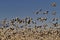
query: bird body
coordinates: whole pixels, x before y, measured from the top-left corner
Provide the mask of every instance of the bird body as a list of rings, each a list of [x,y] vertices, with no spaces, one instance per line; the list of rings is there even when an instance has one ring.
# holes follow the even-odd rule
[[[44,14],[48,14],[49,11],[45,11],[45,12],[42,13]]]
[[[36,20],[38,20],[43,21],[41,22],[48,20],[46,19],[48,18],[44,17],[45,18],[41,17]]]
[[[56,2],[54,2],[50,5],[53,7],[56,7]]]

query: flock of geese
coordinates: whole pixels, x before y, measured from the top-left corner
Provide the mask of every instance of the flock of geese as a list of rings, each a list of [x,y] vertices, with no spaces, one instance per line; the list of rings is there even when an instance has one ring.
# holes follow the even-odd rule
[[[10,39],[10,40],[19,40],[20,38],[21,40],[35,40],[35,39],[38,40],[39,39],[39,40],[43,40],[44,39],[44,40],[54,40],[55,38],[56,40],[59,38],[60,39],[60,30],[53,29],[53,27],[56,27],[57,28],[59,23],[58,22],[59,21],[59,18],[54,17],[50,20],[51,22],[53,27],[48,28],[48,30],[45,30],[46,29],[46,27],[49,27],[47,23],[44,23],[45,21],[50,21],[48,20],[49,19],[48,16],[45,17],[39,17],[38,18],[34,20],[34,19],[28,16],[22,19],[19,18],[19,17],[17,17],[10,20],[7,20],[7,18],[4,19],[2,22],[3,25],[3,28],[2,29],[0,28],[0,40],[7,40]],[[35,14],[37,15],[38,14],[39,15],[39,14],[43,14],[43,16],[45,16],[45,13],[46,15],[49,14],[49,11],[48,10],[42,12],[42,8],[34,13]],[[52,7],[56,7],[56,3],[54,2],[51,5]],[[55,16],[57,14],[56,11],[54,11],[52,13],[53,16]],[[37,25],[37,21],[42,23],[43,25]],[[33,28],[28,28],[28,25],[30,25],[30,23]],[[12,28],[15,27],[16,29]],[[32,25],[34,24],[34,27]],[[20,25],[18,26],[18,24]],[[20,26],[21,24],[22,26]],[[21,27],[19,28],[19,26]],[[18,27],[19,29],[17,29]],[[58,29],[60,29],[59,27]],[[20,29],[20,28],[22,28]],[[52,20],[52,21],[51,20]],[[17,24],[17,25],[16,25]],[[22,24],[23,24],[23,25]],[[43,29],[42,29],[43,28]]]
[[[36,24],[36,21],[33,21],[33,18],[32,18],[28,16],[26,18],[22,19],[21,19],[17,17],[14,19],[10,20],[10,22],[13,26],[15,22],[20,23],[18,24],[25,23],[27,25],[31,23],[34,24]],[[47,14],[49,14],[49,11],[47,10],[42,13],[42,7],[41,9],[35,12],[36,15],[41,13],[44,15]],[[42,22],[43,24],[43,22],[48,20],[48,18],[46,17],[40,17],[35,20]],[[52,22],[55,21],[57,21],[57,22],[53,23],[52,23],[55,28],[56,26],[57,28],[58,24],[58,18],[54,18],[53,17]],[[54,1],[51,5],[52,7],[56,7],[56,3]],[[52,15],[56,15],[56,11],[54,11],[53,10]],[[7,23],[6,22],[6,19],[4,19],[3,24]],[[45,24],[45,26],[46,26],[46,25]]]

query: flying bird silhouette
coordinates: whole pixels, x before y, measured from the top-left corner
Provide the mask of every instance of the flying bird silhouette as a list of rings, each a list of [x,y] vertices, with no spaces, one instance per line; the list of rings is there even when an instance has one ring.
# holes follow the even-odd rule
[[[48,14],[49,11],[45,11],[45,12],[42,13],[44,14]]]
[[[56,7],[56,2],[54,2],[52,3],[51,4],[52,7]]]
[[[42,22],[47,20],[47,18],[45,16],[44,18],[42,17],[36,19]]]
[[[52,15],[56,15],[56,11],[52,11]]]
[[[36,15],[39,14],[42,10],[42,8],[34,12]]]

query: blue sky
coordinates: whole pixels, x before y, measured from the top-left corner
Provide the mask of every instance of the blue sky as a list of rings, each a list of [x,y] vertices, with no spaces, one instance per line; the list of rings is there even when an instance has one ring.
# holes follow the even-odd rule
[[[57,12],[57,16],[60,16],[60,0],[0,0],[0,19],[6,18],[10,19],[9,18],[15,17],[13,18],[18,17],[23,18],[27,16],[33,17],[34,18],[39,16],[41,15],[36,16],[35,14],[32,13],[38,9],[42,8],[44,10],[49,10],[51,13],[52,10],[56,10]],[[55,8],[51,7],[50,3],[52,2],[56,2],[57,4],[57,6]],[[49,15],[51,16],[50,13]]]

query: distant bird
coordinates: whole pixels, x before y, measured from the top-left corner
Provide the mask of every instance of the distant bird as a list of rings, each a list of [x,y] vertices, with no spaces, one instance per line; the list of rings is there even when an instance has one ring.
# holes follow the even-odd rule
[[[60,19],[56,18],[56,22],[57,21]]]
[[[58,21],[58,18],[53,18],[52,21]]]
[[[45,16],[44,18],[42,17],[41,17],[36,20],[40,20],[42,22],[47,20],[47,18]]]
[[[32,21],[33,24],[36,24],[36,21]]]
[[[14,19],[17,21],[21,20],[17,17]]]
[[[15,19],[11,19],[13,20],[10,20],[11,25],[14,25]]]
[[[30,16],[29,19],[28,23],[29,25],[32,21],[32,18]]]
[[[34,12],[36,15],[40,13],[42,10],[41,8],[40,10],[38,10],[35,12]]]
[[[54,25],[52,26],[57,27],[58,26],[58,22],[52,24]]]
[[[45,12],[42,13],[44,14],[48,14],[49,11],[45,11]]]
[[[28,28],[28,31],[31,31],[31,28]]]
[[[37,28],[41,28],[43,26],[41,25],[37,26],[35,27]]]
[[[13,30],[15,29],[10,27],[11,30]]]
[[[28,24],[30,24],[32,20],[32,18],[27,16],[25,19],[25,23]]]
[[[2,27],[6,28],[9,27],[7,24]]]
[[[52,15],[56,15],[56,11],[52,11]]]
[[[40,8],[39,10],[41,13],[42,9],[42,8]]]
[[[23,26],[23,25],[19,27],[21,28],[25,27]]]
[[[25,19],[22,19],[22,22],[25,23]]]
[[[56,7],[56,2],[54,2],[52,3],[51,4],[52,7]]]
[[[21,19],[19,20],[18,21],[19,24],[23,22]]]
[[[29,25],[31,21],[29,18],[27,22]]]
[[[19,24],[23,22],[22,20],[17,17],[15,19]]]
[[[48,25],[47,24],[43,24],[44,30]]]
[[[5,18],[2,23],[5,24],[6,24],[7,18]]]
[[[39,14],[39,11],[37,11],[36,14]]]
[[[55,18],[53,18],[52,21],[55,21]]]

